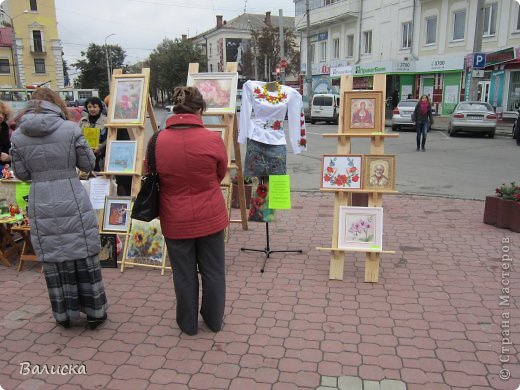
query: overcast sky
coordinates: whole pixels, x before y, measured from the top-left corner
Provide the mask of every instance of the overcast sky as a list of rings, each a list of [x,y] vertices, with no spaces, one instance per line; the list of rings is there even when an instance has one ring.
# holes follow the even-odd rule
[[[274,15],[278,15],[279,9],[283,9],[284,16],[294,16],[294,4],[292,0],[131,0],[55,0],[59,34],[64,50],[64,57],[69,65],[75,62],[91,43],[103,45],[108,34],[116,34],[107,39],[107,44],[117,44],[125,50],[127,64],[146,59],[149,54],[165,37],[173,39],[180,38],[182,34],[195,36],[216,26],[216,15],[223,15],[225,20],[229,20],[243,13],[246,6],[246,13],[264,14],[268,10]]]

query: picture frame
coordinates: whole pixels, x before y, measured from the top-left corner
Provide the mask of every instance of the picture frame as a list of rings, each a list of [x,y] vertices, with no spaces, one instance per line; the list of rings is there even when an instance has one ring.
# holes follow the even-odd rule
[[[102,231],[105,232],[127,233],[130,223],[130,213],[132,205],[132,197],[107,196],[105,199],[105,205],[103,213]]]
[[[358,191],[362,190],[363,176],[363,155],[359,154],[327,154],[322,156],[322,160],[321,179],[320,190],[349,191]]]
[[[382,103],[383,99],[381,91],[350,91],[344,93],[343,130],[344,133],[353,133],[368,134],[378,132],[382,132],[384,128],[381,117],[383,108]]]
[[[395,155],[364,155],[364,178],[363,182],[364,184],[363,189],[373,191],[395,191]]]
[[[163,267],[165,245],[165,241],[161,229],[160,222],[157,218],[149,222],[132,219],[129,233],[125,247],[125,260],[135,263],[145,265],[151,265]]]
[[[382,252],[383,222],[383,207],[362,207],[340,206],[339,215],[338,240],[338,249],[366,251],[367,252]]]
[[[133,140],[129,140],[125,141],[111,141],[108,143],[105,163],[105,171],[112,173],[134,173],[136,168],[137,141]]]
[[[207,105],[206,113],[231,113],[236,111],[236,101],[238,78],[238,73],[224,72],[214,72],[212,73],[198,73],[188,74],[187,82],[187,86],[196,87],[201,93]]]
[[[117,268],[117,234],[100,234],[101,250],[99,254],[99,258],[100,264],[102,268]]]
[[[111,103],[109,107],[107,118],[107,123],[132,124],[144,124],[144,114],[146,101],[145,98],[145,91],[147,94],[147,82],[145,74],[137,74],[133,75],[113,75],[113,97],[111,94]]]

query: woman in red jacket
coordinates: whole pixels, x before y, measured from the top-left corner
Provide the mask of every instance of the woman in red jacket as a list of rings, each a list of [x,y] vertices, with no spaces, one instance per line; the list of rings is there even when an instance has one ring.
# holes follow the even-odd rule
[[[201,115],[206,106],[201,94],[195,87],[178,87],[173,91],[174,115],[166,121],[166,129],[159,134],[156,145],[156,166],[160,183],[160,219],[162,231],[165,238],[173,273],[174,286],[177,300],[176,315],[177,322],[182,331],[190,335],[196,334],[198,325],[198,305],[199,285],[197,267],[200,273],[202,282],[202,303],[200,312],[207,326],[214,332],[221,331],[225,305],[225,265],[224,230],[230,223],[220,187],[220,183],[227,173],[227,152],[223,141],[219,134],[204,128]]]

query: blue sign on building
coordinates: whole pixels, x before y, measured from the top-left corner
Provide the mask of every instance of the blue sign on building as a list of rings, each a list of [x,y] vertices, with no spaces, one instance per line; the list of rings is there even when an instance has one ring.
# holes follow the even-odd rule
[[[473,53],[473,69],[484,69],[486,65],[486,54],[484,53]]]

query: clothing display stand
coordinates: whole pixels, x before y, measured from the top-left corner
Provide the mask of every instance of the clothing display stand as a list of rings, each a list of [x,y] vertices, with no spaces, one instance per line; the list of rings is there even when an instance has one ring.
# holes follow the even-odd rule
[[[148,117],[153,133],[157,132],[158,128],[149,92],[150,68],[143,68],[141,74],[123,74],[122,69],[115,69],[113,72],[112,82],[110,88],[110,103],[108,109],[107,121],[105,125],[108,129],[107,140],[107,151],[105,161],[104,171],[99,173],[108,178],[115,176],[132,176],[132,182],[130,196],[136,198],[141,186],[141,178],[144,172],[144,164],[146,145],[145,132],[146,128],[145,123]],[[110,144],[117,140],[118,131],[122,131],[127,129],[130,141],[136,141],[137,144],[134,159],[134,170],[130,172],[117,172],[111,171],[110,167],[109,154]],[[118,104],[129,105],[133,103],[124,101],[118,90],[123,83],[133,81],[136,87],[142,83],[142,88],[139,101],[138,114],[139,119],[131,118],[124,120],[119,118],[115,119],[115,111]],[[126,253],[129,243],[130,233],[133,221],[131,219],[125,232],[117,232],[117,234],[125,236],[123,249],[123,253],[120,264],[120,271],[124,272],[125,266],[130,267],[137,266],[161,269],[161,274],[164,274],[165,266],[165,256],[163,256],[161,264],[144,264],[129,260],[126,255]],[[106,232],[102,230],[103,223],[100,223],[101,228],[100,233],[115,234],[111,231]],[[126,210],[126,218],[130,218],[130,214],[131,210]],[[163,254],[165,247],[163,244]]]
[[[264,249],[244,248],[239,248],[243,251],[259,252],[264,253],[265,257],[264,260],[263,265],[260,271],[262,273],[264,272],[267,261],[271,254],[272,253],[302,253],[304,252],[300,249],[276,250],[271,250],[270,246],[269,235],[269,222],[265,222],[266,236],[266,245]],[[265,184],[265,179],[262,177],[260,180],[261,184]]]
[[[329,273],[329,279],[343,280],[344,266],[344,252],[362,252],[366,253],[365,267],[365,282],[378,282],[379,273],[380,257],[381,253],[390,254],[395,253],[395,251],[386,251],[380,250],[371,252],[364,249],[346,249],[338,248],[339,218],[340,206],[348,206],[352,205],[352,193],[342,190],[341,191],[331,190],[335,192],[332,240],[332,246],[328,248],[318,247],[318,250],[332,251]],[[370,147],[370,154],[377,155],[384,155],[384,139],[390,137],[397,138],[400,134],[391,134],[383,132],[385,128],[384,103],[381,108],[383,114],[379,116],[380,121],[376,123],[376,132],[371,133],[366,131],[354,132],[343,132],[346,127],[345,121],[351,118],[345,118],[345,106],[347,99],[347,94],[353,91],[353,76],[341,76],[341,104],[340,115],[337,133],[327,133],[322,135],[325,137],[338,138],[337,154],[351,154],[351,139],[356,137],[363,138],[370,138],[371,142]],[[393,194],[399,193],[396,191],[387,191],[357,190],[355,192],[368,193],[368,207],[382,207],[382,193]],[[386,82],[385,75],[379,74],[373,75],[373,90],[367,92],[381,91],[382,97],[386,96]]]
[[[218,123],[204,123],[204,127],[212,130],[221,132],[225,144],[228,157],[228,171],[221,184],[222,191],[231,196],[231,179],[230,170],[236,171],[241,219],[230,219],[230,223],[241,223],[243,230],[248,230],[245,190],[240,147],[238,143],[238,130],[236,110],[232,112],[226,113],[214,113],[202,112],[203,122],[205,117],[216,117],[220,119]],[[199,73],[199,63],[189,63],[188,74],[191,75]],[[239,65],[235,62],[228,62],[226,68],[226,72],[231,73],[236,73]],[[226,207],[228,211],[228,215],[231,215],[231,204],[228,197],[226,200]],[[229,228],[225,229],[225,241],[227,242],[229,238]]]

